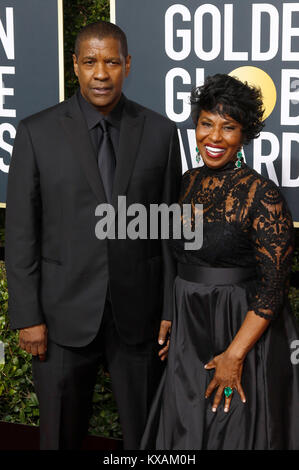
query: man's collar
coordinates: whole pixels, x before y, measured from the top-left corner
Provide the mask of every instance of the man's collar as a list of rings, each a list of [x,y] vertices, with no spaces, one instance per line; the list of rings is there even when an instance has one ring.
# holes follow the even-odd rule
[[[125,101],[125,98],[123,94],[121,95],[120,99],[117,104],[109,114],[105,116],[94,106],[85,99],[82,95],[79,88],[77,93],[79,104],[87,122],[88,130],[94,128],[104,117],[113,127],[120,128],[122,113]]]

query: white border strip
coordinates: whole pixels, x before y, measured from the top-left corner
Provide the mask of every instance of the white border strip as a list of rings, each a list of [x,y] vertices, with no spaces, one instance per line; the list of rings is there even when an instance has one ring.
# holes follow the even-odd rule
[[[116,9],[115,0],[110,0],[110,22],[116,24]]]
[[[64,41],[63,18],[63,0],[57,0],[58,23],[58,50],[59,72],[59,102],[63,101],[65,98],[65,93],[64,88],[65,90],[64,71]]]

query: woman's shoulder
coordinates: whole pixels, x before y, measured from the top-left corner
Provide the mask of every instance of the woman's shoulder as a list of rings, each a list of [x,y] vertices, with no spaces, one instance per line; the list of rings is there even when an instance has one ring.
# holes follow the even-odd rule
[[[270,205],[283,204],[287,209],[287,204],[283,195],[280,189],[273,180],[267,177],[262,175],[255,170],[246,165],[247,169],[247,174],[250,174],[251,178],[251,188],[253,188],[255,205],[265,204]]]
[[[200,167],[194,167],[196,168],[191,168],[184,172],[182,176],[182,182],[185,183],[190,182],[194,180],[198,174],[200,170]]]
[[[191,191],[194,186],[198,172],[199,169],[197,167],[189,169],[183,173],[181,182],[180,199],[181,200],[187,197],[187,196]]]
[[[267,177],[262,175],[259,173],[254,169],[250,167],[246,164],[246,168],[245,173],[246,177],[251,176],[252,185],[253,183],[258,191],[261,192],[269,190],[282,194],[281,193],[279,188],[274,181]]]
[[[189,177],[189,175],[193,175],[198,173],[200,171],[200,167],[195,167],[191,168],[187,170],[183,173],[183,178],[185,177]]]

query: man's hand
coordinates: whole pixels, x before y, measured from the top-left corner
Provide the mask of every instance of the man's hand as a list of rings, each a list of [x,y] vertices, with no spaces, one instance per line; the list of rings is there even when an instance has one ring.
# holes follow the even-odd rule
[[[167,341],[165,347],[160,350],[158,354],[159,354],[160,359],[163,361],[167,358],[170,340],[169,335],[170,337],[171,326],[172,322],[171,321],[163,320],[160,324],[160,329],[159,333],[158,342],[161,346],[162,345]]]
[[[41,325],[36,325],[28,328],[20,329],[19,336],[19,346],[28,353],[34,356],[39,356],[40,361],[44,361],[46,357],[47,345],[47,328],[45,324],[39,324]]]

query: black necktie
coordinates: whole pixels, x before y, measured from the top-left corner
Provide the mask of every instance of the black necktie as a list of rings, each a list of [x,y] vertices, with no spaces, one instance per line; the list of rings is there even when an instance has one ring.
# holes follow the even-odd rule
[[[114,152],[111,140],[108,129],[107,121],[104,119],[99,122],[99,125],[102,130],[102,139],[100,143],[98,154],[98,164],[100,172],[104,186],[107,200],[110,204],[112,197],[112,193],[113,185],[115,170],[116,165]]]

